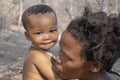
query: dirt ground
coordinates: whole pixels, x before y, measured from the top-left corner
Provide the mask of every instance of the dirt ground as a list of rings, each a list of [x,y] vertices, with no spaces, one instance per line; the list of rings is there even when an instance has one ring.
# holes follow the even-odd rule
[[[0,32],[0,80],[22,80],[22,67],[24,59],[25,54],[29,45],[28,45],[27,41],[24,36],[23,28],[22,28],[18,26],[10,26],[9,28],[5,29],[1,29]]]
[[[15,27],[16,26],[12,26],[8,31],[8,29],[1,31],[0,32],[0,80],[22,80],[22,68],[25,55],[25,53],[26,53],[29,46],[29,44],[27,40],[25,40],[24,33],[22,29],[18,27],[17,28],[16,30]],[[114,65],[112,70],[118,72],[120,75],[120,59],[118,59]],[[119,78],[118,80],[120,80]]]

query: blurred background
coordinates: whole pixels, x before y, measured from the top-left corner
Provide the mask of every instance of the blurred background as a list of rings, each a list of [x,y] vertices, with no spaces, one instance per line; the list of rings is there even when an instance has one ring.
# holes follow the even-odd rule
[[[93,12],[102,11],[100,10],[107,12],[108,15],[116,13],[117,15],[120,11],[120,0],[0,0],[0,80],[22,80],[22,67],[25,55],[26,55],[30,42],[25,39],[24,34],[24,30],[21,21],[21,16],[24,10],[33,5],[38,4],[46,4],[51,6],[55,11],[57,15],[58,21],[58,25],[60,33],[62,33],[67,26],[71,20],[82,15],[84,8],[84,6],[89,6],[92,10]],[[118,58],[118,60],[113,67],[113,70],[119,73],[120,73],[120,61]]]

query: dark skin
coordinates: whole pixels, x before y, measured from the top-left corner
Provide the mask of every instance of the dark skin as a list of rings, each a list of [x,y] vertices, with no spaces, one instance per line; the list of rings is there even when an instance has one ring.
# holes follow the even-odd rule
[[[58,37],[57,23],[54,15],[52,14],[54,13],[47,13],[43,14],[34,14],[27,17],[29,21],[29,25],[25,33],[26,38],[30,41],[31,41],[32,45],[29,50],[25,58],[24,64],[23,67],[23,80],[56,80],[52,70],[51,67],[52,66],[51,61],[51,56],[46,53],[45,52],[45,51],[50,49],[50,48],[56,44]]]
[[[53,67],[54,72],[61,78],[64,79],[75,79],[79,78],[79,80],[118,80],[116,79],[112,76],[112,75],[107,72],[103,70],[101,72],[102,67],[103,67],[101,63],[100,62],[88,61],[85,59],[86,58],[79,53],[83,52],[81,51],[82,47],[71,35],[66,29],[65,31],[62,35],[60,42],[60,50],[59,54],[56,58],[56,60],[57,64],[54,66]]]

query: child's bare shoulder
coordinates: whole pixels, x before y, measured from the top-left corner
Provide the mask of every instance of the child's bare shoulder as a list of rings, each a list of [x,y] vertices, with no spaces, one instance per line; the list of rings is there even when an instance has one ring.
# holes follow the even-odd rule
[[[45,53],[38,51],[32,51],[31,53],[31,51],[27,54],[26,61],[29,61],[25,63],[29,64],[28,63],[28,62],[37,68],[37,69],[43,76],[44,74],[44,78],[45,77],[48,79],[54,80],[53,77],[54,79],[54,75],[52,74],[51,65],[52,67],[51,60],[51,56]],[[28,65],[27,64],[27,66],[28,66]],[[29,65],[29,67],[30,67],[30,66]],[[51,78],[52,78],[52,79],[51,79]]]
[[[34,62],[35,63],[43,61],[50,60],[50,56],[43,52],[38,51],[36,50],[32,50],[34,51],[29,51],[27,55],[26,56],[26,60],[32,62],[33,63]]]
[[[50,57],[44,53],[36,50],[32,50],[32,51],[31,50],[27,54],[24,61],[24,67],[27,67],[27,68],[29,67],[29,68],[35,68],[35,67],[38,68],[39,70],[46,66],[45,65],[51,66],[51,63],[50,63]],[[44,64],[46,64],[44,65]]]
[[[44,76],[46,79],[55,80],[54,77],[54,76],[51,69],[52,64],[51,63],[51,56],[46,53],[35,50],[30,50],[26,56],[25,62],[24,66],[26,66],[28,70],[28,66],[30,70],[27,71],[29,71],[34,70],[31,72],[36,72],[41,74],[44,75]]]

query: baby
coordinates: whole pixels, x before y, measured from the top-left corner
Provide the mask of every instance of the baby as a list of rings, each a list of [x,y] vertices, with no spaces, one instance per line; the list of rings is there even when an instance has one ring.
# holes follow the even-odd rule
[[[23,80],[55,80],[55,76],[52,71],[51,68],[52,64],[51,63],[52,54],[48,52],[50,48],[51,48],[57,43],[58,37],[58,36],[57,19],[56,14],[52,8],[47,5],[35,5],[31,7],[30,7],[24,11],[23,15],[22,16],[22,21],[25,31],[25,35],[27,39],[27,40],[31,41],[31,45],[29,50],[25,58],[24,64],[23,67]]]

